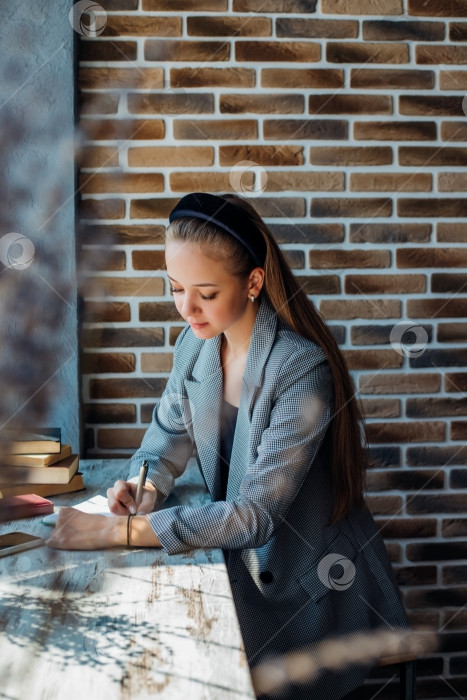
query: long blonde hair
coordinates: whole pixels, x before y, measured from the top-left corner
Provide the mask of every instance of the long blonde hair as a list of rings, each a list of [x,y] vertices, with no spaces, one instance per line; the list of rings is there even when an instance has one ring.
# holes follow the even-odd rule
[[[299,285],[275,239],[267,226],[251,204],[241,197],[228,193],[219,196],[244,210],[264,237],[267,252],[264,264],[264,281],[261,293],[279,317],[300,335],[311,340],[321,347],[327,356],[332,373],[334,385],[334,413],[322,445],[331,464],[331,475],[334,498],[334,505],[330,525],[338,522],[354,506],[364,508],[364,492],[368,449],[364,428],[362,412],[355,395],[355,387],[342,354],[332,333],[317,311],[313,303]],[[232,236],[213,224],[193,218],[182,218],[172,222],[167,229],[166,241],[175,240],[188,241],[200,245],[209,257],[220,262],[228,262],[228,268],[231,274],[246,280],[255,265],[247,249]]]

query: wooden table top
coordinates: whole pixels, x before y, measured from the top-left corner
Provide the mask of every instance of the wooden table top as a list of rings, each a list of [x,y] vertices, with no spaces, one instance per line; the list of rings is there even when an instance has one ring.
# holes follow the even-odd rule
[[[91,552],[53,550],[44,546],[0,559],[0,697],[9,700],[52,700],[66,698],[89,700],[135,700],[157,696],[161,700],[223,700],[241,698],[255,698],[223,556],[221,550],[198,550],[170,556],[162,549],[115,549]],[[80,466],[87,490],[51,498],[56,505],[73,505],[105,491],[118,478],[126,478],[127,460],[80,460]],[[199,505],[210,500],[199,470],[189,466],[164,506],[183,504]],[[0,524],[0,533],[16,530],[47,537],[50,530],[37,517]]]

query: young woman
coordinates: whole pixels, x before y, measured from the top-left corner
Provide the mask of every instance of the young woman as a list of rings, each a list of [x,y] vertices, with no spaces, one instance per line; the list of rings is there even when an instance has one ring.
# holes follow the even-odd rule
[[[137,474],[143,460],[149,463],[148,481],[136,516],[134,479],[116,482],[108,491],[109,505],[116,518],[83,515],[69,508],[61,511],[57,528],[47,543],[52,547],[84,549],[123,545],[162,547],[171,555],[197,548],[221,548],[225,554],[232,591],[251,669],[271,653],[281,653],[334,636],[363,630],[409,628],[385,545],[363,498],[366,450],[362,420],[352,381],[334,337],[297,282],[267,226],[249,203],[237,196],[194,193],[182,198],[170,215],[166,241],[167,273],[178,311],[188,324],[175,343],[174,367],[140,448],[133,457],[131,477]],[[295,686],[289,691],[294,699],[338,700],[362,684],[372,664],[323,672],[311,686]],[[212,497],[212,503],[199,507],[183,506],[160,508],[194,452]]]

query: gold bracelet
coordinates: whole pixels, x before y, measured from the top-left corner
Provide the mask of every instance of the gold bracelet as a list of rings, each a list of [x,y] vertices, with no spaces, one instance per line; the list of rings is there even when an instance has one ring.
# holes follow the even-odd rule
[[[130,521],[133,516],[134,515],[130,514],[128,515],[127,524],[127,548],[131,548],[130,539]]]

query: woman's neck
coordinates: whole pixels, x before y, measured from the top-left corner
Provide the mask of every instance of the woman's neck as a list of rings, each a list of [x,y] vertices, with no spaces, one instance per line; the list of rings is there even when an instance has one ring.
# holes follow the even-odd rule
[[[223,350],[232,360],[244,358],[247,356],[253,328],[259,307],[259,303],[249,303],[248,311],[242,319],[236,324],[223,332],[222,345]]]

